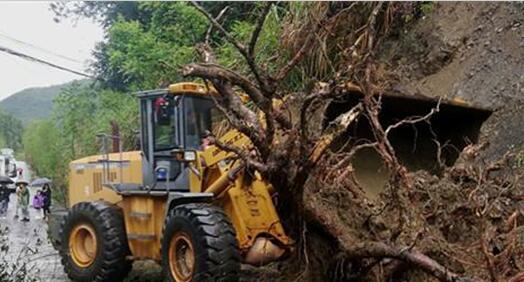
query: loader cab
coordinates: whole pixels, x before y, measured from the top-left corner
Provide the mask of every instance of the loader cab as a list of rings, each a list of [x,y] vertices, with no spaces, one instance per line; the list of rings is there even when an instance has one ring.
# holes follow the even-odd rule
[[[171,86],[167,89],[142,92],[138,94],[140,101],[141,127],[141,147],[144,158],[143,168],[144,182],[145,186],[153,186],[157,189],[168,189],[172,191],[190,191],[186,173],[187,163],[173,157],[174,152],[189,153],[201,150],[201,140],[206,131],[211,131],[213,119],[216,111],[214,102],[201,85],[190,83],[180,83]]]

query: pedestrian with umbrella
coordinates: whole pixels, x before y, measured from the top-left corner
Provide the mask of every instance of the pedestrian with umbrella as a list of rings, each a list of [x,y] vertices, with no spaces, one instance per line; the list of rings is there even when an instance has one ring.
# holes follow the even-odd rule
[[[22,219],[20,220],[26,222],[30,220],[29,217],[29,210],[28,210],[30,199],[29,191],[27,187],[28,183],[27,181],[23,180],[19,180],[15,183],[18,187],[17,192],[17,204],[18,208],[20,208],[22,215]]]
[[[12,184],[14,182],[8,177],[4,176],[0,176],[0,218],[5,219],[7,213],[9,200],[11,191],[9,190],[7,186],[8,184]]]
[[[32,181],[30,185],[33,187],[41,187],[45,185],[46,184],[50,184],[52,181],[50,179],[43,177],[45,178],[38,178]]]
[[[38,178],[32,181],[31,184],[32,187],[42,187],[43,204],[42,208],[43,212],[43,220],[47,220],[50,212],[50,208],[52,201],[52,199],[50,185],[52,181],[50,179],[43,177],[45,178]]]

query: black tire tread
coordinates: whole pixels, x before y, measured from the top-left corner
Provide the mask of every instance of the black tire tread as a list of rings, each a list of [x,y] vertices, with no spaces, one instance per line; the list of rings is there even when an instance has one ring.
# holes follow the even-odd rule
[[[177,206],[171,211],[164,225],[162,244],[163,267],[171,282],[173,279],[169,272],[168,252],[170,240],[175,230],[172,230],[173,222],[180,219],[184,219],[188,220],[194,231],[194,235],[193,239],[197,254],[197,273],[193,276],[193,281],[239,281],[240,263],[241,257],[234,229],[228,217],[221,208],[209,204],[193,203]]]
[[[127,260],[125,256],[130,255],[122,210],[116,205],[103,201],[96,201],[94,202],[82,202],[73,206],[69,212],[66,218],[62,223],[60,230],[60,236],[64,243],[59,251],[65,271],[70,279],[74,281],[122,281],[127,275],[132,268],[131,261]],[[99,250],[97,252],[97,257],[91,266],[85,269],[80,269],[74,265],[69,253],[69,234],[75,223],[83,220],[88,220],[93,225],[97,233]]]

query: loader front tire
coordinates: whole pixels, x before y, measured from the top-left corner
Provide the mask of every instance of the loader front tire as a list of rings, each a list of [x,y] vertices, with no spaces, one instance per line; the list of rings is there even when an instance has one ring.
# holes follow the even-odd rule
[[[118,206],[102,201],[95,202],[82,202],[73,206],[64,220],[60,231],[61,241],[60,254],[65,271],[70,279],[74,281],[122,281],[131,269],[131,261],[125,259],[129,252],[122,211]]]
[[[227,215],[218,207],[207,204],[186,204],[175,207],[170,213],[165,222],[162,243],[162,263],[163,269],[170,281],[178,282],[199,281],[238,281],[240,268],[240,254],[234,229]]]

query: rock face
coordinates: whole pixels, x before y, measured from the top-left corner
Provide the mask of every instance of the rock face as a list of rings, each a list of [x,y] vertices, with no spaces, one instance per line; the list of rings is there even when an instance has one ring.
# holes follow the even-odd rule
[[[458,98],[479,107],[493,109],[494,113],[483,126],[481,140],[491,143],[487,150],[485,158],[496,158],[512,147],[521,151],[524,141],[524,116],[521,112],[524,102],[524,3],[489,3],[436,3],[431,13],[384,44],[382,56],[383,61],[393,65],[398,71],[402,87],[408,93],[437,97]]]

